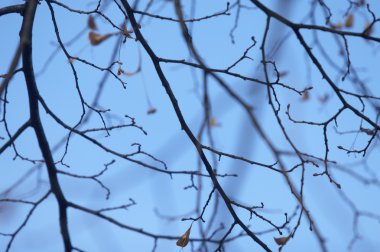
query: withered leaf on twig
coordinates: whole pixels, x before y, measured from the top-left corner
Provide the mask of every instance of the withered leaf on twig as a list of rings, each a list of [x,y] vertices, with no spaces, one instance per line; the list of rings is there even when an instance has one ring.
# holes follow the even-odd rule
[[[191,227],[190,225],[190,227],[180,238],[176,243],[177,246],[184,247],[188,244],[189,241],[189,237],[192,225]]]
[[[291,235],[288,235],[290,236],[275,238],[274,236],[274,239],[277,245],[282,246],[286,244],[291,237]]]
[[[353,26],[354,21],[354,17],[351,13],[350,15],[348,15],[345,21],[345,26],[349,28]]]
[[[89,15],[88,20],[88,27],[92,30],[97,30],[97,26],[95,22],[95,20],[92,15]]]
[[[304,101],[306,101],[310,99],[310,95],[309,90],[308,92],[307,90],[303,92],[302,99]]]
[[[367,23],[363,32],[364,34],[370,36],[373,30],[373,25],[372,27],[371,23]]]
[[[91,31],[90,33],[89,31],[89,38],[91,45],[95,46],[100,44],[109,38],[113,35],[114,35],[113,33],[109,33],[104,35],[101,35]]]
[[[133,33],[133,31],[128,31],[126,25],[126,20],[125,20],[122,26],[122,34],[127,38],[131,38],[133,37],[129,34]]]
[[[337,29],[341,29],[343,26],[344,25],[340,22],[339,22],[335,24],[332,23],[330,24],[332,28]]]

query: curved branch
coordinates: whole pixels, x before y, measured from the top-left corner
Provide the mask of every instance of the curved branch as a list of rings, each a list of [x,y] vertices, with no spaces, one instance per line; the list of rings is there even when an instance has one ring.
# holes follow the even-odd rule
[[[9,146],[13,144],[16,139],[30,126],[31,126],[31,123],[29,119],[28,121],[23,124],[14,134],[0,149],[0,154],[6,150]]]
[[[60,186],[57,175],[57,171],[47,139],[42,124],[39,112],[38,101],[39,94],[34,74],[32,55],[32,32],[34,17],[38,1],[36,0],[32,0],[28,2],[28,10],[31,9],[30,19],[24,19],[21,34],[25,34],[24,40],[25,44],[22,51],[22,57],[23,69],[28,93],[31,125],[34,129],[40,149],[46,165],[51,189],[57,200],[59,208],[59,218],[61,233],[65,249],[66,252],[70,252],[72,248],[68,227],[67,212],[67,203]]]
[[[19,4],[21,5],[17,5],[7,6],[0,9],[0,16],[1,16],[9,14],[17,13],[22,15],[24,12],[25,8],[25,4]]]
[[[126,0],[122,0],[122,3],[129,17],[135,33],[137,38],[140,42],[150,57],[153,63],[156,70],[157,74],[160,79],[163,86],[168,95],[182,128],[193,144],[197,151],[199,156],[204,164],[206,169],[209,174],[212,181],[217,190],[223,199],[227,208],[237,224],[257,243],[266,251],[271,251],[268,246],[255,235],[241,220],[236,213],[231,203],[231,201],[224,191],[216,177],[212,168],[204,152],[203,151],[202,146],[198,141],[187,124],[179,107],[178,102],[172,90],[170,85],[165,76],[161,68],[159,58],[155,54],[139,30],[139,26],[134,16],[133,11]]]

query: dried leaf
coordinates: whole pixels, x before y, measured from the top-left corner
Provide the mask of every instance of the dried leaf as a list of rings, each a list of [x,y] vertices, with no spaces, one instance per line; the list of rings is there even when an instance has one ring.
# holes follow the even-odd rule
[[[131,38],[133,37],[129,34],[133,33],[133,31],[128,31],[126,25],[126,20],[125,20],[122,27],[122,34],[127,38]]]
[[[275,241],[277,245],[282,246],[286,244],[291,237],[292,236],[285,236],[287,237],[283,237],[275,238],[274,236],[274,241]]]
[[[331,23],[331,27],[335,29],[341,29],[343,26],[344,25],[340,22],[339,22],[335,24]]]
[[[90,33],[89,31],[89,38],[91,45],[95,46],[100,44],[109,38],[113,35],[115,34],[109,33],[110,34],[101,35],[91,31]]]
[[[367,23],[363,32],[364,34],[370,36],[373,30],[373,26],[371,26],[371,23]]]
[[[354,17],[351,13],[350,15],[348,15],[345,21],[345,27],[348,27],[349,28],[353,26],[354,21]]]
[[[211,127],[214,127],[219,125],[216,119],[216,117],[215,119],[214,117],[210,119],[209,124]]]
[[[130,35],[132,32],[133,31],[129,31],[124,28],[122,30],[122,34],[127,38],[134,38]]]
[[[88,22],[88,27],[92,30],[97,30],[97,26],[94,19],[92,15],[89,15]]]
[[[184,247],[188,244],[189,240],[189,237],[192,225],[191,227],[190,225],[190,227],[181,237],[176,243],[177,246]]]
[[[221,126],[221,125],[215,117],[212,117],[208,123],[209,123],[210,127],[217,127]]]
[[[157,109],[152,107],[153,108],[148,109],[147,113],[148,115],[156,113]],[[178,245],[178,242],[177,243]]]
[[[310,95],[308,91],[304,91],[306,92],[303,92],[302,100],[305,101],[309,100],[310,99]]]

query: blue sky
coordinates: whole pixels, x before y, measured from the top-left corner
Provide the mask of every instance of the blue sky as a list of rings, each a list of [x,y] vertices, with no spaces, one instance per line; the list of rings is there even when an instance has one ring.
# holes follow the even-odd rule
[[[132,199],[138,203],[126,210],[108,211],[107,215],[129,225],[162,235],[182,235],[190,225],[189,221],[180,221],[184,217],[196,217],[192,211],[196,204],[196,190],[183,188],[191,184],[189,176],[158,173],[110,155],[82,138],[75,136],[71,140],[64,161],[70,168],[57,163],[57,168],[73,173],[84,175],[97,174],[110,160],[117,160],[99,179],[111,190],[111,196],[107,201],[105,190],[93,181],[59,175],[59,179],[68,200],[96,209],[126,204]],[[182,130],[167,96],[149,58],[137,41],[128,39],[119,52],[123,69],[130,72],[136,69],[141,55],[142,72],[133,76],[120,76],[127,83],[125,89],[112,75],[108,79],[97,108],[110,109],[107,125],[114,125],[127,120],[124,115],[132,116],[149,135],[144,135],[141,130],[131,127],[113,131],[108,138],[103,132],[90,135],[107,146],[123,153],[133,152],[136,148],[133,143],[141,144],[142,150],[165,162],[170,170],[197,170],[198,159],[194,147]],[[298,120],[326,121],[342,106],[310,60],[305,60],[305,52],[294,35],[282,41],[291,31],[273,20],[266,51],[281,41],[281,47],[273,57],[280,72],[288,72],[281,80],[300,90],[313,85],[309,100],[305,100],[295,93],[280,87],[275,88],[282,107],[280,115],[291,138],[299,149],[316,156],[324,157],[323,131],[321,127],[299,125],[289,122],[285,113],[287,104],[291,104],[291,115]],[[233,70],[239,73],[263,79],[260,47],[266,18],[261,11],[241,9],[238,29],[234,32],[236,44],[232,44],[229,34],[233,26],[236,10],[232,8],[230,16],[221,16],[193,24],[192,32],[194,43],[207,64],[214,68],[226,68],[239,58],[255,37],[258,43],[248,54],[254,60],[245,60]],[[65,55],[61,51],[52,59],[48,59],[57,44],[49,9],[43,1],[38,7],[33,34],[35,73],[39,72],[47,64],[45,72],[37,76],[38,87],[47,104],[63,120],[72,127],[80,118],[81,108],[72,73]],[[279,224],[283,222],[285,211],[290,215],[296,206],[296,202],[282,176],[257,166],[223,157],[217,163],[220,173],[238,173],[238,177],[219,179],[231,199],[250,205],[266,205],[260,213]],[[220,125],[211,129],[216,149],[268,164],[276,161],[264,142],[252,127],[243,109],[226,94],[211,78],[209,82],[212,116]],[[315,177],[311,175],[324,169],[306,165],[305,201],[326,241],[330,251],[345,251],[353,233],[352,226],[353,212],[342,199],[337,188],[325,176]],[[74,245],[86,251],[152,251],[154,240],[74,210],[69,210],[69,225]],[[56,199],[51,195],[34,213],[27,225],[18,235],[10,251],[61,251],[62,247],[58,224]],[[204,115],[199,94],[202,90],[202,72],[180,65],[162,63],[163,70],[172,87],[187,122],[194,133],[198,132]],[[7,188],[28,170],[37,170],[8,197],[38,200],[48,189],[46,170],[18,158],[13,161],[14,151],[10,148],[0,156],[1,191]],[[277,124],[264,87],[251,82],[220,74],[226,82],[254,108],[254,113],[271,140],[280,150],[291,150]],[[362,160],[361,155],[347,154],[336,146],[359,149],[369,141],[366,134],[337,134],[331,123],[328,127],[330,148],[329,157],[348,169],[352,169],[365,177],[371,177],[368,170],[378,176],[378,147],[373,148],[366,159],[366,165],[354,165]],[[189,55],[177,23],[153,19],[144,19],[141,31],[159,57],[173,59],[188,59]],[[348,38],[352,64],[373,94],[379,94],[377,70],[379,45],[356,38]],[[380,204],[376,199],[380,185],[364,185],[342,172],[332,169],[332,174],[342,186],[343,190],[360,210],[379,213]],[[7,122],[12,133],[28,118],[28,103],[26,89],[22,74],[18,73],[12,80],[8,89]],[[87,29],[68,49],[73,56],[78,56],[102,67],[108,66],[114,45],[118,42],[119,36],[114,36],[98,46],[90,46]],[[0,51],[0,74],[6,72],[17,46],[21,17],[15,14],[0,17],[1,44]],[[87,16],[68,12],[57,5],[53,5],[62,40],[67,42],[87,26]],[[352,251],[377,251],[380,246],[377,236],[380,226],[375,220],[360,217],[358,228],[363,239],[356,242]],[[74,61],[84,99],[91,103],[104,72]],[[300,228],[282,251],[321,251],[304,217]],[[16,229],[27,212],[27,208],[16,204],[6,204],[0,215],[0,231],[6,233]],[[277,1],[268,1],[267,5],[296,22],[302,21],[309,10],[310,1],[286,1],[292,7],[286,8]],[[41,159],[33,131],[29,129],[16,141],[19,152],[32,159]],[[42,119],[51,148],[68,133],[44,113],[41,106]],[[333,36],[319,32],[322,44],[335,63],[344,68],[346,63],[335,43]],[[226,2],[197,1],[195,16],[199,17],[226,9]],[[360,119],[345,111],[337,120],[339,132],[360,129]],[[259,251],[258,245],[245,237],[226,245],[227,251]],[[333,12],[332,23],[343,22],[348,1],[325,1]],[[341,82],[342,73],[337,73],[321,56],[321,60],[331,78],[341,87],[350,91],[356,90],[349,80]],[[155,1],[150,12],[175,18],[174,4]],[[256,231],[267,230],[270,225],[254,218],[249,221],[249,213],[239,209],[239,216]],[[124,21],[121,14],[110,0],[105,13],[118,25]],[[363,10],[356,12],[353,30],[361,32],[369,15]],[[228,229],[232,220],[221,202],[214,227],[223,221]],[[174,241],[159,240],[156,251],[179,251]],[[279,237],[278,232],[259,236],[273,250],[278,249],[272,237]],[[104,34],[116,31],[107,23],[98,17],[99,33]],[[202,204],[206,201],[211,188],[209,179],[203,179]],[[85,128],[101,127],[101,119],[94,113]],[[94,6],[72,1],[64,1],[68,5],[80,9],[89,9]],[[137,155],[136,159],[164,168],[161,164],[144,155]],[[300,184],[300,169],[290,175],[298,189]],[[298,161],[292,157],[286,157],[283,162],[290,168]],[[320,25],[324,25],[323,12],[319,6],[316,14]],[[199,237],[199,223],[194,223],[191,237]],[[57,161],[62,157],[64,150],[61,146],[53,155]],[[375,119],[375,112],[368,106],[366,113],[370,118]],[[304,31],[305,38],[312,45],[311,31]],[[8,238],[0,237],[0,251],[4,248]],[[212,217],[211,207],[205,214],[206,224]],[[157,215],[178,216],[171,222]],[[153,114],[146,114],[151,107],[146,96],[157,111]],[[374,1],[370,5],[375,12],[379,10],[379,4]],[[349,99],[355,107],[360,108],[358,99]],[[326,95],[331,97],[325,104],[319,101]],[[2,1],[0,8],[16,2]],[[1,123],[0,136],[6,137],[6,133]],[[182,1],[188,14],[190,2]],[[379,37],[379,29],[375,29],[373,36]],[[238,234],[242,230],[238,228],[231,234]],[[209,145],[209,139],[205,137],[204,144]],[[243,1],[245,5],[252,6],[249,1]],[[294,219],[289,227],[296,225]],[[192,251],[187,246],[183,251]],[[212,162],[212,155],[206,152]]]

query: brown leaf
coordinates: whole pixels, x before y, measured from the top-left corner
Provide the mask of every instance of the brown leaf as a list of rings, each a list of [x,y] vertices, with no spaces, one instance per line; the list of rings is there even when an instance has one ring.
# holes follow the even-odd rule
[[[100,44],[109,38],[113,35],[115,34],[109,33],[110,34],[101,35],[91,31],[90,33],[89,31],[89,38],[91,45],[95,46]]]
[[[152,107],[153,108],[148,109],[147,113],[148,115],[156,113],[157,109]]]
[[[302,99],[304,101],[306,101],[310,99],[310,95],[308,91],[306,90],[307,91],[303,92]]]
[[[353,26],[354,21],[354,17],[351,13],[350,15],[348,15],[345,21],[345,26],[349,28]]]
[[[363,32],[364,34],[370,36],[373,30],[373,26],[371,26],[371,23],[367,23]]]
[[[125,20],[122,27],[122,33],[125,37],[129,38],[133,38],[132,37],[130,34],[134,32],[132,31],[128,31],[126,25],[126,20]]]
[[[177,246],[184,247],[188,244],[189,240],[189,237],[192,225],[191,227],[190,225],[190,227],[181,237],[176,243]]]
[[[340,22],[339,22],[335,24],[332,23],[330,24],[332,28],[337,29],[341,29],[343,26],[344,25]]]
[[[291,237],[290,234],[289,236],[276,238],[274,236],[274,241],[275,241],[277,245],[282,246],[286,244]]]
[[[127,31],[127,30],[123,28],[122,33],[126,38],[133,38],[130,34],[133,32],[131,31]]]
[[[97,30],[97,26],[94,19],[92,15],[89,15],[88,20],[88,27],[92,30]]]
[[[211,118],[209,122],[210,126],[212,127],[217,126],[218,123],[217,122],[216,118]]]

